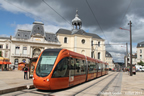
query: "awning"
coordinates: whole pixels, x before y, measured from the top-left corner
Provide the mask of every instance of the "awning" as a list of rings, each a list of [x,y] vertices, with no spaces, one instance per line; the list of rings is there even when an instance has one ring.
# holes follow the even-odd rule
[[[11,61],[10,63],[8,58],[0,57],[0,64],[11,64]]]

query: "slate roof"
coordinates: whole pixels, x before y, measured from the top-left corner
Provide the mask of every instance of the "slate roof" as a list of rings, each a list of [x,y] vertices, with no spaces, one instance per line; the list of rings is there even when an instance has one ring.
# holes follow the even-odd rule
[[[26,39],[26,40],[31,38],[31,31],[22,30],[18,30],[15,36],[16,39]],[[55,34],[53,33],[46,33],[46,31],[44,36],[46,41],[51,42],[59,42]]]
[[[77,34],[83,35],[92,36],[92,38],[103,39],[100,37],[96,34],[92,33],[88,33],[81,29],[76,29],[70,30],[64,29],[60,29],[55,33],[66,34],[70,35]]]
[[[0,37],[0,39],[10,39],[10,37]]]
[[[20,39],[30,39],[30,35],[31,31],[25,30],[18,30],[15,36],[15,38]]]
[[[112,57],[112,56],[107,50],[105,56],[106,57]]]
[[[138,42],[137,47],[144,47],[144,41],[139,43]]]

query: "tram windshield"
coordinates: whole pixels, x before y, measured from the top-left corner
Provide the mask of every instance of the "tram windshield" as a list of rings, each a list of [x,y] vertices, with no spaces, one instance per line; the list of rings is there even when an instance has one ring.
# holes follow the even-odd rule
[[[43,52],[38,62],[36,70],[36,74],[41,77],[45,77],[46,76],[50,74],[48,73],[50,73],[52,69],[56,59],[59,52],[52,52],[48,51],[50,52],[46,51],[48,52]]]

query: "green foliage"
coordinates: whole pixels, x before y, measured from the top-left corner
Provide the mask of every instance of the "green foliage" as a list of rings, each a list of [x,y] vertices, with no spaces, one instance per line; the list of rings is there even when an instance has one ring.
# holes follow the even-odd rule
[[[144,62],[140,61],[139,63],[138,61],[138,65],[144,66]]]

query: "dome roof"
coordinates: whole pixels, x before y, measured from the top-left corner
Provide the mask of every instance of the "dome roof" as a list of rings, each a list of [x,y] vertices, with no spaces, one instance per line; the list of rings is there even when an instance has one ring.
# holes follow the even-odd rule
[[[82,21],[81,20],[78,16],[80,16],[78,14],[78,10],[76,10],[76,14],[74,19],[72,21],[72,25],[82,25]]]

